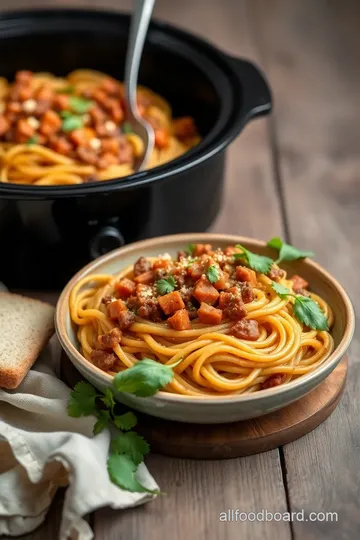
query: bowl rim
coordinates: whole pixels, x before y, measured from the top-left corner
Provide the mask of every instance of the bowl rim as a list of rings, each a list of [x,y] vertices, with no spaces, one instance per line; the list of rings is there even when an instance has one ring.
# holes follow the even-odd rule
[[[185,244],[197,242],[206,243],[227,242],[231,244],[238,243],[266,248],[266,242],[252,238],[228,234],[208,233],[183,233],[157,237],[132,243],[110,252],[90,262],[76,273],[65,286],[56,304],[55,317],[55,329],[61,345],[71,361],[76,360],[75,365],[79,363],[85,371],[89,371],[104,384],[112,382],[113,376],[109,375],[89,362],[72,343],[66,331],[66,319],[69,313],[69,298],[72,287],[83,277],[94,272],[98,267],[107,262],[114,262],[122,256],[144,249],[158,246],[161,250],[171,247],[171,244],[180,242]],[[346,352],[351,342],[355,327],[355,315],[351,300],[339,282],[317,263],[307,258],[305,263],[318,273],[339,295],[345,309],[345,329],[339,344],[324,363],[317,369],[289,383],[268,389],[259,390],[255,393],[223,396],[190,396],[159,391],[152,397],[166,403],[181,404],[209,404],[253,402],[276,396],[286,396],[313,379],[321,381],[321,375],[329,369],[333,370]]]

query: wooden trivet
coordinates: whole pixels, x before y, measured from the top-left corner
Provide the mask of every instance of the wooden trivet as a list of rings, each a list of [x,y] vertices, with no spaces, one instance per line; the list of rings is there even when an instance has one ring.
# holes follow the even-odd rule
[[[330,415],[337,405],[344,390],[349,360],[345,357],[329,377],[307,395],[296,402],[282,409],[256,419],[220,425],[203,425],[174,422],[157,418],[136,412],[139,422],[137,429],[144,436],[151,446],[152,451],[160,454],[182,458],[205,459],[227,459],[255,454],[273,449],[293,441],[308,433],[318,426]],[[78,381],[83,379],[67,357],[63,353],[62,364],[62,378],[72,388]]]

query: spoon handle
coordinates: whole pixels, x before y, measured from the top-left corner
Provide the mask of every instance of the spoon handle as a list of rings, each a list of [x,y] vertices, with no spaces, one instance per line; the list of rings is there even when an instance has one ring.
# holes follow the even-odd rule
[[[152,13],[155,0],[135,0],[135,5],[130,27],[125,67],[125,92],[128,104],[134,117],[138,117],[136,99],[136,93],[138,74],[143,48],[148,28]]]

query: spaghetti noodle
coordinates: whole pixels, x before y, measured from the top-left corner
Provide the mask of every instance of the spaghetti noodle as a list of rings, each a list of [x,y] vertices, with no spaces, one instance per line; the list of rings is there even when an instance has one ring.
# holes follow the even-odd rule
[[[330,306],[319,296],[304,289],[307,284],[299,275],[288,279],[285,272],[274,264],[267,275],[251,270],[241,258],[233,257],[242,251],[235,247],[213,250],[210,245],[196,244],[191,255],[180,252],[177,261],[172,260],[166,255],[153,259],[140,258],[133,267],[126,268],[116,275],[91,275],[80,280],[71,291],[70,300],[71,318],[78,328],[77,333],[82,353],[86,359],[112,375],[130,367],[143,358],[151,358],[169,366],[183,359],[174,369],[175,376],[165,391],[189,396],[240,394],[283,384],[314,370],[329,356],[333,349],[333,339],[328,331],[308,328],[296,318],[293,308],[293,296],[279,297],[273,287],[274,283],[286,286],[291,293],[312,298],[321,309],[331,328],[333,316]]]
[[[0,181],[20,184],[43,185],[79,184],[91,181],[100,181],[127,176],[133,172],[136,158],[142,156],[144,151],[142,140],[132,130],[132,126],[127,122],[124,104],[124,89],[122,83],[100,72],[82,69],[74,71],[63,79],[48,73],[17,72],[15,82],[11,84],[4,78],[0,78]],[[200,141],[193,119],[189,117],[173,119],[170,104],[159,95],[144,87],[138,87],[137,100],[139,113],[153,126],[155,137],[155,147],[149,162],[149,169],[177,158]]]

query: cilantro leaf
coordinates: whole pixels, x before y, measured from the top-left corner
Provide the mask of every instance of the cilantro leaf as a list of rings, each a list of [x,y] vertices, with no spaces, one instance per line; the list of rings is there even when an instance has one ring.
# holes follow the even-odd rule
[[[214,265],[211,265],[206,271],[206,276],[210,283],[214,283],[218,281],[220,277],[220,272],[218,267]]]
[[[286,296],[291,295],[292,295],[291,291],[286,287],[282,285],[279,283],[272,281],[271,286],[281,299],[284,299]]]
[[[176,284],[175,278],[173,276],[169,276],[169,277],[161,279],[156,282],[156,286],[157,292],[160,295],[165,295],[175,290]]]
[[[310,251],[303,251],[298,249],[291,245],[284,242],[278,237],[273,237],[267,244],[267,246],[275,249],[279,251],[279,258],[275,261],[278,265],[282,261],[291,261],[307,257],[314,257],[314,253]]]
[[[92,101],[79,96],[71,96],[69,99],[69,104],[71,108],[75,113],[80,114],[85,114],[90,108],[93,104],[93,102]]]
[[[79,129],[83,127],[83,120],[81,116],[71,115],[65,118],[62,123],[62,130],[65,132],[69,132],[75,130],[75,129]]]
[[[137,362],[134,366],[116,374],[113,383],[116,390],[120,392],[125,392],[134,394],[140,397],[146,397],[154,395],[159,389],[167,385],[173,379],[174,373],[171,367],[159,363],[159,362],[146,358]]]
[[[31,137],[26,141],[27,146],[28,145],[30,145],[37,144],[38,140],[38,137],[35,135]]]
[[[111,480],[114,484],[123,489],[132,492],[141,492],[158,493],[158,491],[152,491],[142,486],[136,478],[135,474],[137,470],[137,466],[128,455],[122,454],[110,454],[107,462],[108,472]]]
[[[132,124],[129,122],[124,122],[122,126],[122,129],[123,133],[128,134],[133,132]]]
[[[193,256],[194,254],[194,253],[196,246],[195,244],[191,243],[190,245],[189,243],[186,249],[186,251],[189,255]]]
[[[320,307],[312,298],[304,296],[297,295],[293,306],[293,310],[294,314],[298,321],[311,328],[317,330],[329,330],[328,322],[323,312]]]
[[[100,410],[97,414],[97,421],[94,426],[93,430],[93,434],[96,435],[98,434],[104,429],[109,426],[108,425],[110,420],[110,412],[105,410]]]
[[[130,411],[120,415],[114,415],[114,419],[113,419],[116,426],[120,429],[124,431],[128,431],[135,427],[137,423],[137,419],[134,413]]]
[[[114,397],[113,392],[108,386],[105,390],[104,396],[102,398],[101,396],[101,401],[112,411],[116,403]]]
[[[253,253],[239,244],[234,247],[242,249],[243,253],[235,253],[234,256],[235,260],[241,259],[245,259],[249,267],[254,270],[261,273],[266,274],[270,271],[273,261],[271,258]]]
[[[136,465],[140,464],[143,460],[144,456],[148,454],[150,450],[148,443],[144,439],[144,438],[133,431],[130,431],[125,433],[119,433],[111,442],[111,452],[119,454],[125,454],[129,456]]]
[[[67,411],[69,416],[73,417],[88,416],[93,414],[96,410],[96,398],[98,397],[98,393],[94,387],[88,383],[83,381],[76,384],[74,390],[70,393],[70,398],[67,405]]]

